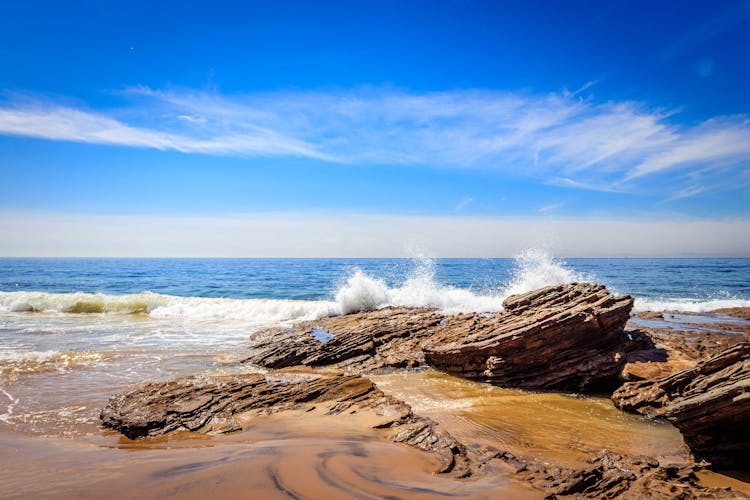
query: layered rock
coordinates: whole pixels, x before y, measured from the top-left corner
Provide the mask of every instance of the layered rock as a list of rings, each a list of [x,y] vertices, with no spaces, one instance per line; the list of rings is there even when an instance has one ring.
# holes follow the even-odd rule
[[[389,367],[415,367],[426,363],[455,375],[511,387],[583,391],[602,390],[616,387],[624,361],[623,352],[639,347],[623,331],[633,304],[631,297],[615,297],[602,285],[575,283],[544,288],[530,293],[510,297],[503,303],[505,310],[499,313],[446,315],[434,310],[417,308],[387,308],[301,323],[289,328],[276,328],[256,333],[252,347],[256,351],[246,361],[268,368],[279,368],[297,365],[330,366],[354,373],[361,373]]]
[[[657,380],[626,383],[611,395],[615,405],[620,409],[653,417],[664,417],[680,430],[686,442],[697,458],[708,460],[716,466],[747,469],[750,463],[747,458],[750,454],[750,343],[742,342],[713,357],[699,363],[694,367]]]
[[[422,347],[429,365],[450,373],[503,386],[524,388],[587,391],[605,390],[616,385],[625,360],[624,353],[635,347],[623,331],[634,302],[630,296],[615,297],[604,286],[585,283],[546,287],[527,294],[512,296],[504,301],[504,313],[486,318],[479,315],[465,321],[460,335],[443,336]]]
[[[435,310],[418,308],[399,308],[389,307],[381,309],[299,323],[289,328],[272,328],[256,333],[251,340],[254,354],[245,361],[271,369],[289,367],[297,365],[316,366],[331,366],[351,372],[364,372],[384,368],[409,368],[424,364],[421,346],[427,339],[436,335],[449,318]]]
[[[179,430],[209,433],[223,433],[242,430],[244,421],[258,415],[296,410],[309,411],[321,411],[326,415],[343,415],[368,412],[374,416],[371,427],[386,429],[391,440],[408,444],[439,455],[442,462],[439,472],[455,471],[459,476],[469,472],[464,450],[451,435],[444,431],[432,420],[414,415],[408,405],[381,392],[370,380],[358,376],[322,374],[296,370],[263,375],[254,374],[213,377],[193,377],[160,383],[149,383],[138,389],[112,397],[101,412],[100,418],[103,425],[116,430],[133,439],[156,436]]]
[[[490,474],[495,463],[501,466],[495,473],[514,475],[551,495],[570,495],[587,498],[641,498],[645,496],[661,498],[742,498],[734,492],[702,487],[697,480],[691,465],[663,466],[651,458],[629,457],[603,452],[592,458],[588,465],[580,468],[565,468],[531,461],[506,451],[469,449],[452,437],[447,431],[430,419],[414,414],[408,405],[383,393],[368,380],[359,376],[293,370],[264,375],[257,374],[216,377],[192,377],[168,382],[147,384],[136,390],[111,398],[101,413],[102,424],[135,439],[181,431],[224,433],[241,429],[259,415],[294,411],[307,413],[314,411],[331,419],[334,426],[337,419],[368,413],[375,418],[358,420],[383,431],[390,440],[438,454],[441,460],[440,472],[465,477],[475,473]]]
[[[589,460],[589,465],[581,468],[563,468],[541,464],[526,464],[521,475],[532,484],[549,492],[548,498],[566,497],[579,498],[639,499],[645,498],[718,499],[738,499],[747,497],[735,491],[702,486],[696,475],[697,466],[689,464],[661,464],[653,458],[641,456],[629,457],[603,450]]]

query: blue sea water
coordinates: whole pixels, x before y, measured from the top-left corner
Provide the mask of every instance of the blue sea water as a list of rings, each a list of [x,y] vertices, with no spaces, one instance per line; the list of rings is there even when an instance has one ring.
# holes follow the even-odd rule
[[[739,306],[750,299],[750,259],[554,259],[543,253],[532,254],[516,259],[165,259],[37,259],[10,258],[0,259],[0,292],[48,292],[58,294],[81,292],[114,295],[151,293],[182,297],[249,299],[333,300],[338,290],[359,270],[364,275],[383,282],[392,290],[417,277],[430,281],[435,286],[468,290],[478,296],[496,295],[514,280],[528,280],[526,288],[574,279],[585,279],[602,283],[617,293],[628,294],[652,304],[673,302],[676,309],[680,302],[696,305],[716,301],[736,301]]]
[[[61,293],[80,292],[118,294],[135,294],[147,291],[171,295],[192,297],[261,298],[307,300],[319,300],[331,297],[338,287],[356,270],[381,278],[390,286],[396,286],[421,265],[420,259],[197,259],[41,258],[2,258],[0,262],[0,292],[35,291]],[[706,258],[654,259],[617,258],[613,259],[575,259],[557,260],[559,264],[623,293],[646,298],[688,298],[698,300],[725,298],[750,299],[750,259],[710,259]],[[485,292],[500,288],[512,278],[518,263],[515,259],[434,259],[435,281],[445,285]]]

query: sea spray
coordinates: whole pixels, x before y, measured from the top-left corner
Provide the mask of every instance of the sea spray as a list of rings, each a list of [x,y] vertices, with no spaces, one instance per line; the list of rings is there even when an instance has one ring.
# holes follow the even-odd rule
[[[527,249],[514,258],[514,268],[511,279],[503,289],[502,294],[504,298],[516,294],[521,294],[547,286],[576,282],[596,281],[590,277],[570,269],[564,262],[554,258],[547,252],[537,249]]]
[[[543,251],[529,250],[522,253],[514,259],[515,267],[510,281],[499,289],[478,291],[439,284],[436,279],[436,264],[433,258],[416,258],[414,268],[400,286],[389,287],[383,280],[368,275],[361,270],[356,270],[336,293],[335,302],[340,312],[344,314],[358,311],[370,310],[386,306],[400,306],[436,308],[448,313],[475,312],[488,312],[501,310],[503,300],[510,295],[523,293],[547,286],[586,280],[585,276],[568,268],[564,264]]]

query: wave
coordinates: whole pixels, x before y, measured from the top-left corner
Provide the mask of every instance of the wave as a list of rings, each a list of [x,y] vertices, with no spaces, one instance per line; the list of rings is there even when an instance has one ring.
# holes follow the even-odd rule
[[[435,262],[431,259],[419,259],[415,270],[400,287],[389,287],[383,280],[369,276],[360,270],[355,272],[336,293],[335,301],[342,314],[388,306],[404,306],[437,308],[448,313],[501,311],[504,299],[511,295],[523,293],[546,286],[587,280],[585,276],[566,267],[564,263],[539,250],[528,250],[515,257],[515,266],[510,280],[501,288],[480,293],[472,290],[443,285],[436,282]]]
[[[73,368],[94,364],[113,357],[111,354],[93,351],[51,351],[4,352],[0,354],[0,375],[11,375],[57,371],[66,371]]]
[[[251,320],[260,319],[271,321],[315,319],[333,312],[331,303],[324,301],[283,300],[269,299],[234,299],[173,296],[148,292],[126,295],[112,295],[97,293],[0,292],[0,312],[25,312],[87,314],[145,314],[155,318],[179,318],[212,320],[219,319]]]

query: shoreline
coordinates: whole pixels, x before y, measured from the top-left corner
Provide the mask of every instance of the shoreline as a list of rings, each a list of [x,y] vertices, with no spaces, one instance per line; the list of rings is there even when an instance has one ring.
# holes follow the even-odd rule
[[[338,416],[316,416],[310,413],[293,415],[266,415],[243,431],[225,436],[185,435],[154,439],[146,443],[137,443],[117,438],[109,431],[92,435],[67,438],[34,436],[6,430],[1,431],[9,444],[3,447],[4,462],[8,462],[20,452],[25,459],[17,462],[16,478],[11,470],[0,482],[4,485],[18,485],[22,490],[24,471],[39,471],[43,468],[54,469],[53,465],[64,457],[73,460],[69,475],[87,474],[87,464],[100,462],[106,464],[109,477],[100,477],[87,485],[102,493],[117,493],[122,486],[123,477],[138,478],[145,484],[153,484],[141,491],[147,498],[152,492],[154,497],[166,494],[169,487],[188,497],[204,495],[217,480],[235,485],[225,491],[228,498],[233,488],[254,488],[267,492],[269,496],[283,495],[284,488],[294,488],[298,494],[304,487],[287,485],[299,479],[306,484],[324,481],[310,472],[305,479],[295,477],[279,484],[285,485],[280,491],[277,483],[264,480],[275,476],[267,474],[268,465],[248,450],[262,449],[261,443],[273,443],[274,449],[288,449],[290,454],[306,446],[311,450],[307,460],[292,467],[295,471],[308,468],[323,456],[347,456],[346,463],[357,459],[357,447],[372,451],[365,452],[366,462],[373,467],[381,467],[380,476],[386,477],[393,463],[404,464],[397,470],[412,471],[401,476],[396,491],[405,496],[416,498],[431,488],[438,488],[431,493],[450,491],[455,495],[476,498],[494,498],[488,491],[503,491],[530,498],[543,497],[546,493],[524,477],[538,474],[533,472],[539,459],[557,465],[582,466],[586,460],[584,454],[572,461],[566,461],[562,455],[545,457],[528,453],[533,447],[510,447],[505,443],[505,450],[512,450],[516,466],[506,459],[486,462],[469,480],[434,474],[436,460],[433,455],[385,440],[381,432],[369,430],[365,422],[361,420],[349,434],[338,432],[353,423],[350,417]],[[425,415],[437,421],[442,427],[464,439],[477,429],[506,429],[524,420],[524,412],[519,411],[516,416],[509,415],[503,420],[488,423],[487,416],[493,413],[485,395],[482,401],[467,395],[483,385],[463,379],[456,379],[430,371],[406,371],[397,369],[389,374],[372,376],[375,383],[387,393],[402,398],[414,407],[416,413]],[[731,342],[738,342],[750,336],[750,329],[732,324],[732,328],[723,333],[701,330],[676,330],[666,321],[639,313],[633,317],[650,317],[652,321],[663,321],[660,328],[631,325],[651,336],[656,342],[656,348],[667,350],[668,358],[663,361],[636,361],[625,366],[638,366],[642,371],[631,371],[629,376],[643,379],[643,369],[648,366],[658,366],[663,376],[666,368],[673,370],[684,367],[726,347]],[[408,394],[420,396],[414,387],[430,387],[423,383],[415,384],[417,379],[424,376],[448,379],[437,382],[438,394],[445,394],[446,387],[463,393],[469,401],[449,402],[442,408],[430,408],[408,398]],[[750,496],[750,484],[747,477],[741,473],[726,471],[729,475],[707,470],[699,470],[697,484],[721,488],[729,486]],[[136,463],[119,457],[132,455],[135,450],[158,453],[157,468],[163,466],[185,471],[175,475],[161,487],[154,483],[158,474],[155,470],[146,470]],[[559,392],[522,391],[508,389],[530,399],[538,399],[546,394],[550,398],[598,404],[595,398],[576,396],[571,397]],[[66,490],[66,478],[57,473],[58,477],[50,477],[48,493],[67,491],[74,495],[74,488]],[[250,455],[237,459],[226,458],[234,453],[235,446],[246,446]],[[667,463],[689,463],[689,457],[682,460],[674,455],[657,457]],[[497,442],[497,436],[486,438],[480,445],[472,443],[473,448],[487,448],[493,439]],[[657,425],[639,417],[627,416],[647,426]],[[249,478],[240,463],[253,470],[255,479]],[[365,482],[357,486],[364,491],[375,486]],[[358,477],[362,480],[362,475],[349,470],[347,478]],[[472,419],[472,411],[477,425],[466,427],[466,422]],[[644,434],[633,433],[634,440],[644,440]],[[446,403],[446,398],[432,397],[433,402]],[[549,410],[549,406],[537,401],[537,408]],[[550,435],[539,437],[543,449],[545,439],[549,442]],[[633,450],[620,449],[627,454],[644,454]],[[705,327],[703,320],[687,326]],[[300,435],[299,422],[305,423],[306,430]],[[713,325],[722,331],[726,326],[719,322]],[[192,449],[191,460],[187,460],[186,449]],[[602,418],[603,430],[607,430],[607,418]],[[400,377],[410,384],[393,382]],[[731,311],[738,316],[748,311]],[[249,483],[240,486],[240,477]],[[574,409],[570,414],[586,413]],[[504,390],[490,387],[489,392]],[[378,495],[385,495],[384,490],[378,490]],[[706,315],[696,314],[695,319]],[[320,367],[321,372],[331,371]],[[586,423],[578,424],[586,429]],[[678,439],[668,438],[674,443]],[[519,472],[523,465],[527,469]],[[332,490],[331,498],[337,494]],[[465,388],[455,389],[463,384]]]

